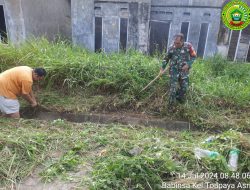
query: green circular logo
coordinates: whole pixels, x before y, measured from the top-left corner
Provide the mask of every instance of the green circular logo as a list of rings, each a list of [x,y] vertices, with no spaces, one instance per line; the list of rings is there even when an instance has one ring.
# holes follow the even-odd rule
[[[222,11],[222,18],[223,22],[229,29],[234,30],[241,30],[245,28],[249,25],[250,21],[250,9],[246,3],[239,0],[232,0],[231,2],[227,3],[224,7]]]

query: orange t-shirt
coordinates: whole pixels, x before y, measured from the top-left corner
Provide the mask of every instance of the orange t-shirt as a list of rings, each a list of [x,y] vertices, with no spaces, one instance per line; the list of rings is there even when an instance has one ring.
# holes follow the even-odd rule
[[[33,69],[27,66],[19,66],[5,71],[0,74],[0,96],[3,96],[9,99],[17,99],[17,96],[19,96],[23,94],[28,94],[31,92],[32,88],[33,81],[32,76],[32,71]]]

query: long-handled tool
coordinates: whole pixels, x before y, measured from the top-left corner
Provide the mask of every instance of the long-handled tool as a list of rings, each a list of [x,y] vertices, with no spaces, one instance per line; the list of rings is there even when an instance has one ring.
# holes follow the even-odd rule
[[[158,79],[162,76],[163,73],[165,73],[165,72],[168,68],[168,67],[164,69],[164,71],[160,73],[151,81],[138,93],[140,93],[146,89],[151,85]]]
[[[140,93],[145,90],[151,85],[158,79],[161,77],[161,74],[158,74],[155,78],[144,87],[139,93]]]

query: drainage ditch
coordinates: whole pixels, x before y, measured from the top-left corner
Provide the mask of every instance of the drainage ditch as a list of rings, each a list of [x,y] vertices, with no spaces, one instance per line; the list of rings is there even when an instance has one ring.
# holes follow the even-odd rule
[[[86,113],[81,113],[77,114],[64,112],[60,112],[49,110],[43,108],[39,108],[33,109],[29,107],[20,109],[21,116],[22,118],[31,119],[45,120],[52,121],[50,120],[62,119],[71,122],[81,123],[88,122],[106,124],[115,123],[127,125],[135,125],[150,126],[163,128],[171,130],[178,130],[176,131],[185,130],[197,130],[197,128],[193,126],[188,122],[182,121],[174,121],[157,118],[142,115],[138,115],[134,114],[131,116],[125,113],[110,113],[106,114]]]

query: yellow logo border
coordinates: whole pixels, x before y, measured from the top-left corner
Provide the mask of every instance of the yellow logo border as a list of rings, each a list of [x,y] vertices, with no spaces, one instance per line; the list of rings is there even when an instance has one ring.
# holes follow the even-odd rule
[[[241,30],[245,28],[249,25],[250,21],[250,9],[248,5],[246,3],[239,0],[232,0],[223,7],[221,15],[223,23],[225,24],[225,26],[232,30]],[[234,21],[231,16],[232,12],[236,10],[238,10],[243,13],[241,21]]]

